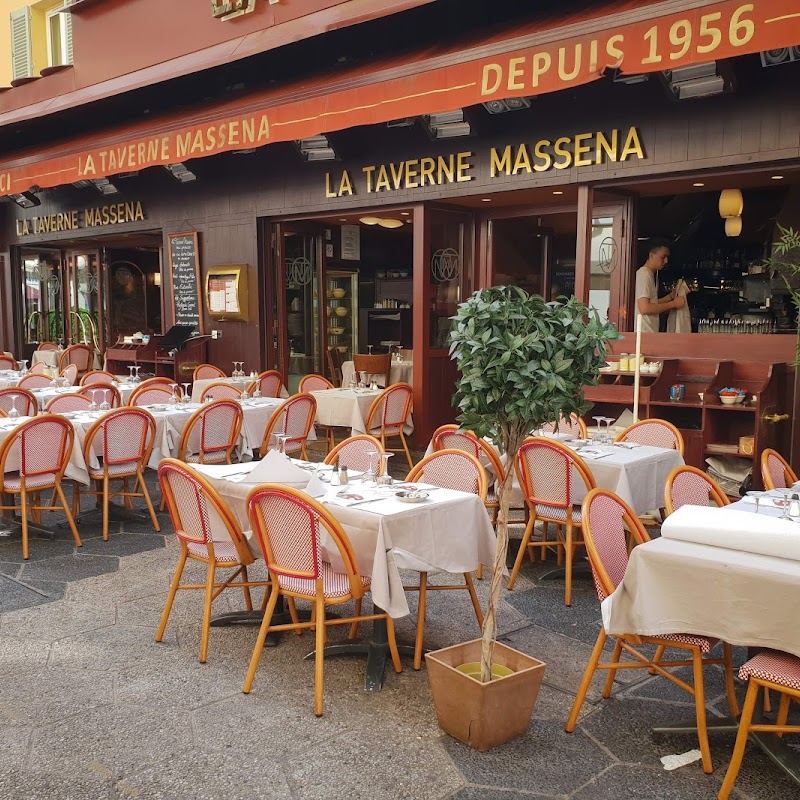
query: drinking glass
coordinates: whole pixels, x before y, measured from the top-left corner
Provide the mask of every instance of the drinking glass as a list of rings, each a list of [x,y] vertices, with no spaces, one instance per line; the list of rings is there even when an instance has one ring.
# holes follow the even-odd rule
[[[259,399],[263,396],[262,395],[260,388],[260,384],[256,379],[255,383],[255,387],[252,395],[253,399]]]
[[[141,383],[141,379],[139,374],[142,366],[136,365],[134,367],[135,372],[134,381],[137,384]]]
[[[235,380],[238,376],[238,372],[237,367],[238,362],[233,360],[232,365],[233,363],[233,369],[231,373],[231,378]]]
[[[192,385],[188,382],[182,384],[183,388],[183,395],[182,400],[184,405],[188,405],[191,401],[191,397],[189,393],[189,386]]]
[[[103,402],[100,404],[99,409],[101,411],[110,411],[111,407],[108,401],[108,390],[103,388]]]
[[[368,468],[362,477],[362,484],[365,486],[375,486],[377,482],[378,458],[380,455],[379,451],[372,450],[367,452],[368,460]]]
[[[591,438],[594,442],[598,444],[602,443],[603,439],[601,432],[601,420],[605,418],[601,416],[593,416],[592,419],[595,420],[596,426],[595,431]]]
[[[775,498],[773,502],[780,508],[782,509],[782,513],[779,519],[783,520],[792,521],[792,517],[789,515],[788,511],[792,501],[791,498],[791,492],[788,490],[783,490],[780,496]]]
[[[358,388],[366,388],[367,384],[367,371],[360,371],[359,373],[360,379],[358,384]]]
[[[373,345],[369,344],[368,346],[367,344],[368,354],[371,355],[372,353]]]
[[[286,446],[287,440],[291,438],[290,434],[284,433],[278,433],[276,437],[278,441],[278,450],[284,457],[288,458],[286,451]]]
[[[24,359],[20,361],[21,366],[20,370],[20,374],[24,376],[28,373],[28,366],[27,368],[28,360]]]
[[[351,391],[358,387],[355,381],[355,380],[351,379],[349,382],[348,387]]]
[[[240,400],[244,401],[249,399],[250,395],[247,390],[247,382],[245,379],[242,391],[240,396]]]
[[[90,389],[89,393],[91,396],[91,402],[89,407],[87,411],[94,412],[98,410],[98,405],[96,399],[96,395],[98,390],[94,389]]]
[[[12,405],[11,409],[8,412],[8,417],[14,419],[19,418],[19,413],[16,407],[15,403],[19,396],[17,395],[10,395],[10,398]]]
[[[244,364],[243,360],[238,362],[239,366],[239,378],[243,380],[247,377],[244,368]]]
[[[752,490],[746,492],[746,496],[753,498],[755,505],[755,514],[759,513],[759,507],[760,499],[766,494],[762,491]]]
[[[169,402],[170,405],[177,405],[179,401],[177,395],[179,384],[175,383],[171,383],[170,388],[172,392]]]
[[[382,460],[380,468],[380,474],[376,479],[376,485],[381,486],[391,486],[393,483],[393,479],[388,470],[388,459],[394,455],[394,453],[389,452],[379,454]]]
[[[131,364],[128,368],[130,373],[129,376],[128,380],[129,384],[133,384],[135,383],[134,372],[135,367]]]
[[[605,423],[606,427],[605,430],[605,439],[606,443],[612,443],[613,437],[610,431],[610,425],[615,419],[607,417],[602,417],[601,421]]]

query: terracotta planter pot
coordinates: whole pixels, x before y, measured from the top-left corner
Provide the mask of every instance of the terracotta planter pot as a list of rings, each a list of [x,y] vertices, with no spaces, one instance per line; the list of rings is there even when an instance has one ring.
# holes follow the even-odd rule
[[[510,668],[514,674],[484,683],[456,669],[459,665],[480,660],[481,640],[477,639],[426,654],[426,664],[439,726],[447,733],[462,742],[480,751],[485,751],[525,734],[535,706],[546,666],[545,663],[499,643],[495,643],[493,662]]]

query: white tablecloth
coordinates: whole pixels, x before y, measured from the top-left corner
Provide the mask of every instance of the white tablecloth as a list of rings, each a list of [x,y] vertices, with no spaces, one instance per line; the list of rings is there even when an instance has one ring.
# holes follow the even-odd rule
[[[800,606],[800,562],[792,560],[667,538],[660,538],[634,548],[623,580],[612,595],[602,605],[604,626],[610,634],[635,633],[646,635],[658,635],[676,633],[694,633],[718,638],[735,645],[773,648],[800,656],[800,627],[797,623],[797,610]]]
[[[32,366],[38,363],[42,363],[53,368],[58,368],[59,359],[64,350],[47,349],[49,350],[38,350],[34,351],[30,365]],[[95,353],[93,365],[92,369],[97,370],[101,369],[99,355]]]
[[[233,380],[232,378],[226,377],[224,378],[201,379],[194,382],[192,386],[191,395],[191,400],[195,403],[199,402],[203,391],[206,387],[212,384],[221,382],[233,385],[243,391],[256,379],[248,377],[244,379]],[[289,394],[285,387],[282,387],[281,398],[288,398]]]
[[[317,409],[316,422],[323,425],[350,428],[353,435],[366,433],[366,420],[373,401],[378,397],[381,391],[338,389],[329,389],[311,392],[317,402]],[[403,432],[407,435],[413,432],[413,421],[410,413],[407,422]]]
[[[398,569],[407,569],[461,573],[475,570],[479,563],[492,564],[495,550],[495,535],[488,515],[479,497],[475,495],[443,489],[434,489],[428,502],[416,505],[403,504],[392,499],[347,508],[331,504],[327,506],[342,525],[351,541],[360,571],[372,577],[372,593],[375,603],[397,619],[410,613]],[[215,468],[202,469],[229,504],[244,531],[249,529],[245,501],[254,484],[209,477]],[[336,568],[342,569],[331,543],[323,541],[326,556]],[[328,497],[335,494],[342,487],[329,487]],[[358,482],[352,486],[357,491]]]
[[[390,383],[393,384],[402,382],[413,385],[413,362],[409,361],[403,361],[399,362],[392,360],[390,368]],[[342,387],[347,388],[351,381],[357,383],[359,377],[356,375],[353,361],[345,361],[342,365]],[[385,387],[385,375],[368,373],[368,382],[374,381]]]

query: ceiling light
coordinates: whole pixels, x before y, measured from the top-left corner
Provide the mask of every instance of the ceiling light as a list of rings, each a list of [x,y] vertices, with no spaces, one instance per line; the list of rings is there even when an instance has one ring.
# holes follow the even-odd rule
[[[482,202],[491,202],[491,198],[481,198]]]
[[[385,228],[392,229],[398,228],[403,226],[403,221],[401,220],[390,218],[382,218],[377,222],[380,226]]]
[[[430,133],[433,138],[438,139],[450,138],[471,135],[471,126],[464,118],[463,109],[457,109],[453,111],[435,114],[427,115],[423,118]]]
[[[379,218],[370,216],[364,216],[366,217],[359,218],[359,222],[365,225],[373,226],[379,224]]]
[[[773,180],[781,180],[785,177],[782,175],[774,175],[770,177]]]
[[[800,45],[797,46],[781,48],[760,52],[761,62],[763,67],[768,67],[800,60]]]
[[[529,108],[531,104],[530,98],[526,97],[515,97],[517,98],[500,99],[496,99],[482,103],[488,113],[493,114],[497,114]]]
[[[554,195],[563,195],[563,191],[559,190],[555,190],[551,193]]]
[[[23,208],[30,208],[41,205],[41,201],[37,196],[30,192],[21,192],[21,193],[9,195],[13,201]]]
[[[304,139],[295,140],[301,154],[305,160],[310,162],[335,160],[337,156],[326,135],[321,134]]]
[[[706,185],[702,182],[696,182],[692,184],[692,186],[697,187],[702,187]]]
[[[101,194],[106,195],[117,193],[118,191],[115,185],[110,182],[107,178],[92,179],[92,183]]]
[[[339,222],[347,222],[347,219],[345,218],[340,218]]]
[[[192,172],[181,162],[177,162],[177,163],[165,165],[165,167],[180,183],[188,182],[196,180],[196,175]]]
[[[743,209],[743,197],[740,189],[725,189],[720,193],[719,202],[719,213],[721,218],[731,218],[741,216]]]
[[[401,215],[405,216],[409,216],[410,214],[411,213],[407,211],[403,211],[402,210]]]
[[[733,216],[725,219],[725,234],[729,237],[736,237],[740,235],[742,230],[742,220],[741,216]]]

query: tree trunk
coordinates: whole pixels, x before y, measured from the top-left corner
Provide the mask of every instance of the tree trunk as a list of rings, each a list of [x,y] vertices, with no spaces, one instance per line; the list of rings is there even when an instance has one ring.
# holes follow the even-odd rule
[[[518,450],[526,432],[512,429],[502,431],[506,461],[505,477],[498,490],[499,511],[497,523],[497,539],[495,556],[491,579],[489,599],[482,630],[481,665],[481,682],[491,681],[492,654],[496,631],[496,619],[506,562],[509,538],[508,533],[508,520],[511,490],[515,472],[514,466]]]

